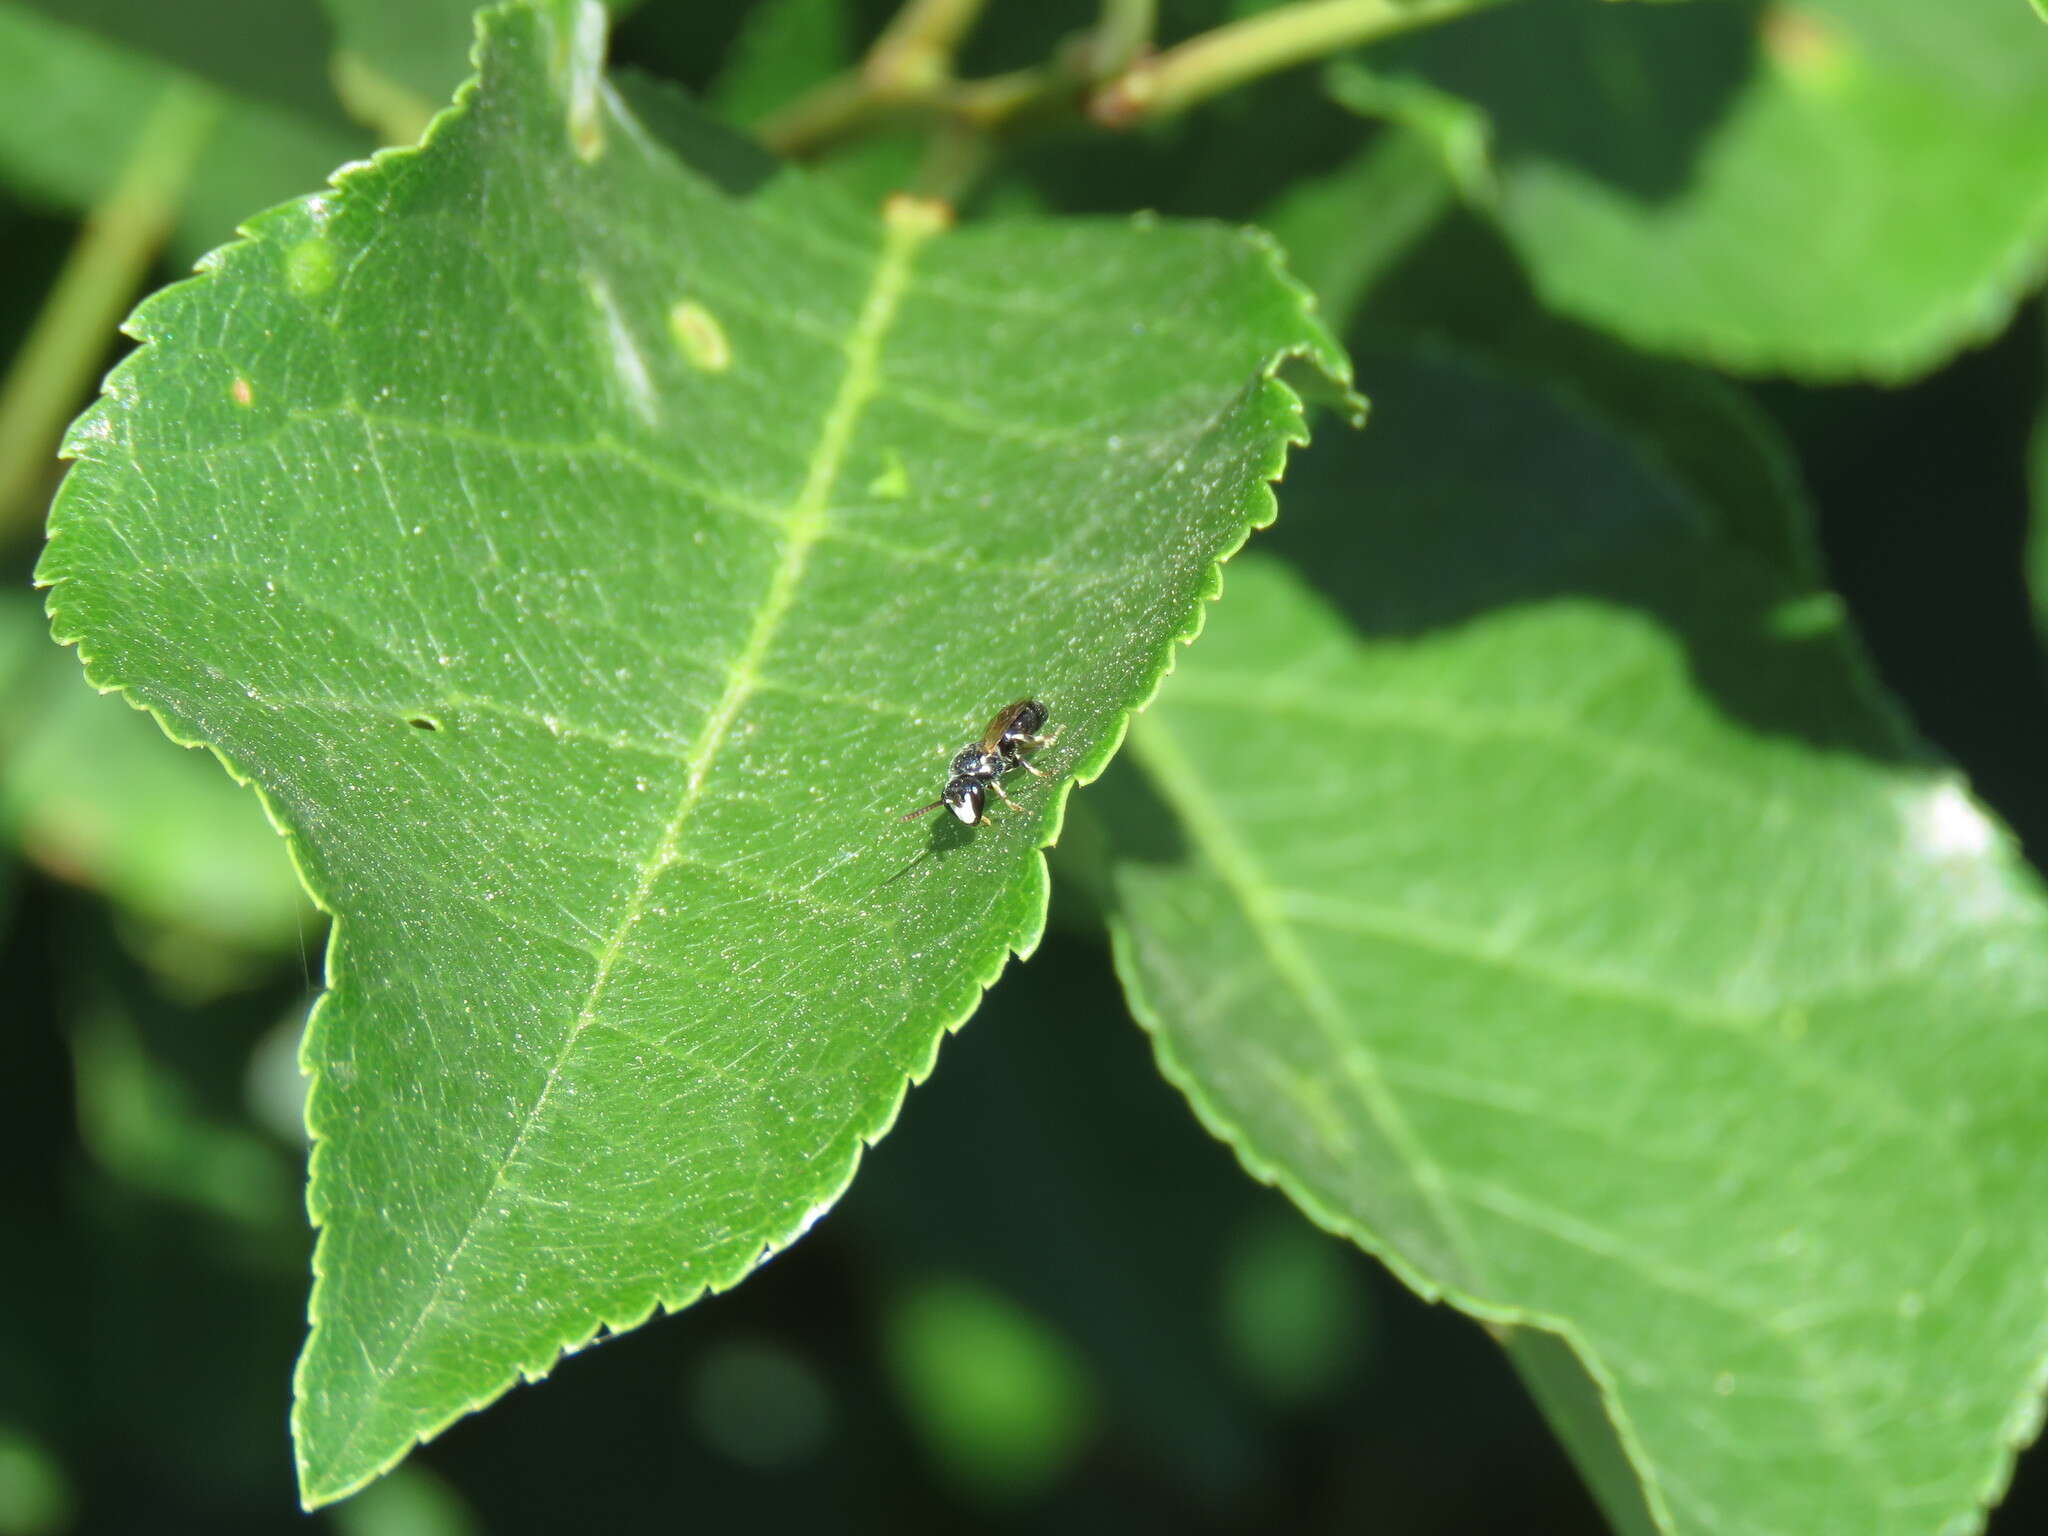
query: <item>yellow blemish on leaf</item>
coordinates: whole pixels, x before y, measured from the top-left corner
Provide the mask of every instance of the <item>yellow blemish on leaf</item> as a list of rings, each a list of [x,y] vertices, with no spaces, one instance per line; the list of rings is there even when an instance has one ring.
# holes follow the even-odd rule
[[[249,380],[238,375],[232,382],[230,389],[231,396],[237,405],[248,407],[253,403],[253,390]]]
[[[692,366],[707,372],[722,372],[731,366],[733,356],[729,339],[715,316],[701,304],[686,300],[673,304],[668,313],[669,330],[679,349]]]

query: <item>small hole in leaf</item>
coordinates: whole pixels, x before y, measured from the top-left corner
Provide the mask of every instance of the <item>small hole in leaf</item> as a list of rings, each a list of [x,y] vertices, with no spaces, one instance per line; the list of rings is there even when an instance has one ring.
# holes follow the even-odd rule
[[[439,722],[431,718],[423,716],[409,717],[408,723],[416,728],[428,731],[437,731],[441,728]]]

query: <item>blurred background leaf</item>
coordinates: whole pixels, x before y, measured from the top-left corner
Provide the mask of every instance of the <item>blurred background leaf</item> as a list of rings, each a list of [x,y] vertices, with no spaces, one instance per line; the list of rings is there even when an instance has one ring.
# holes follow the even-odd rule
[[[476,0],[318,0],[333,28],[330,74],[337,95],[354,119],[375,129],[385,144],[408,144],[417,140],[434,114],[450,103],[458,86],[473,73],[471,58],[476,34]],[[631,11],[641,0],[604,0],[614,16]]]
[[[367,146],[319,115],[300,116],[266,96],[237,97],[199,75],[41,15],[14,0],[0,0],[0,177],[32,204],[87,215],[31,326],[0,372],[0,534],[38,518],[54,480],[61,427],[83,403],[96,372],[121,351],[116,325],[162,253],[185,266],[232,235],[238,221],[269,203],[322,184],[329,171]],[[301,102],[316,109],[327,100],[323,90]]]
[[[231,782],[210,754],[178,747],[149,718],[118,700],[79,686],[74,662],[48,645],[42,603],[29,592],[0,594],[0,684],[10,705],[0,724],[0,834],[51,873],[101,891],[136,919],[135,935],[178,971],[181,934],[197,940],[183,967],[196,982],[223,946],[261,965],[293,947],[314,917],[281,839],[250,792]]]
[[[2031,507],[2028,542],[2030,589],[2036,617],[2044,642],[2048,644],[2048,396],[2036,408],[2027,450],[2027,476]],[[2038,326],[2042,343],[2048,348],[2048,326]]]
[[[0,1423],[0,1532],[8,1536],[52,1536],[70,1527],[76,1504],[61,1465],[33,1435]]]
[[[72,30],[93,35],[121,55],[149,58],[210,83],[231,97],[269,103],[292,113],[324,117],[335,127],[346,126],[341,110],[328,88],[327,69],[331,37],[316,0],[280,0],[276,3],[251,4],[246,0],[184,0],[171,7],[148,0],[6,0],[8,10],[38,12]],[[62,87],[53,78],[45,87]]]
[[[859,17],[851,0],[764,0],[751,8],[706,96],[707,104],[728,121],[752,129],[840,71],[850,69],[871,37],[875,16]],[[925,134],[905,128],[861,138],[811,167],[811,175],[840,189],[856,202],[878,208],[891,192],[912,186],[927,146]]]
[[[850,0],[766,0],[750,10],[705,100],[725,120],[749,127],[855,62],[854,18]]]
[[[2048,259],[2048,137],[2033,130],[2048,112],[2048,61],[2037,25],[2012,4],[1923,5],[1919,0],[1715,0],[1668,6],[1583,4],[1576,0],[1528,0],[1373,51],[1371,66],[1398,79],[1412,73],[1478,105],[1490,123],[1500,189],[1488,205],[1549,304],[1638,344],[1746,372],[1782,372],[1815,379],[1911,377],[2001,329]],[[1367,106],[1358,87],[1339,94]]]
[[[976,1496],[1002,1505],[1029,1499],[1069,1474],[1091,1431],[1096,1411],[1090,1382],[1064,1339],[993,1290],[944,1274],[919,1278],[905,1286],[886,1321],[885,1348],[908,1412],[941,1470]]]
[[[51,6],[54,17],[19,0],[0,0],[0,172],[15,195],[56,210],[74,212],[91,207],[111,188],[160,96],[181,85],[211,98],[218,115],[179,200],[167,249],[174,264],[189,267],[201,254],[231,238],[238,223],[263,208],[319,187],[336,167],[369,151],[371,141],[341,120],[323,79],[304,95],[246,92],[185,68],[175,55],[153,54],[85,29],[69,4]],[[136,12],[174,18],[187,16],[185,9],[148,5]],[[265,14],[305,13],[301,4],[258,7]],[[219,37],[245,38],[248,28],[223,23]],[[180,35],[200,36],[180,23]]]
[[[1966,1522],[2007,1476],[2010,1428],[2029,1419],[2047,1327],[2035,1280],[2048,1260],[2027,1210],[2048,1166],[2048,1132],[2031,1108],[2048,1086],[2033,1020],[2048,1003],[2048,902],[1958,780],[1901,737],[1842,641],[1839,607],[1725,532],[1713,506],[1633,441],[1532,390],[1444,360],[1365,353],[1360,366],[1387,403],[1370,438],[1326,443],[1290,475],[1290,519],[1273,535],[1326,597],[1259,556],[1239,562],[1227,603],[1130,742],[1150,792],[1177,814],[1180,843],[1163,840],[1142,798],[1123,800],[1115,825],[1135,829],[1114,872],[1120,967],[1171,1077],[1258,1176],[1280,1181],[1312,1215],[1483,1318],[1563,1332],[1605,1392],[1654,1509],[1681,1531],[1917,1531]]]

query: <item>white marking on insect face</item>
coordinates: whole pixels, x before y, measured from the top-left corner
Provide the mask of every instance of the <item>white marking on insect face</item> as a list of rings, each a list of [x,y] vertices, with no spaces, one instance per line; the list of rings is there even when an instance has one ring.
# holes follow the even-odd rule
[[[958,820],[964,824],[973,825],[978,819],[979,806],[971,799],[965,798],[949,803],[949,807]]]

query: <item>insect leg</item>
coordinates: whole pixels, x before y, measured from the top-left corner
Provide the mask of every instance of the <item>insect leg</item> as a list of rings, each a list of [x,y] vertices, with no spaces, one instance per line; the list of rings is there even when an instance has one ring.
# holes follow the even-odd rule
[[[1008,761],[1014,766],[1023,768],[1037,777],[1050,777],[1046,772],[1035,767],[1027,760],[1024,754],[1054,745],[1064,725],[1048,735],[1034,735],[1015,738],[1009,745]]]

